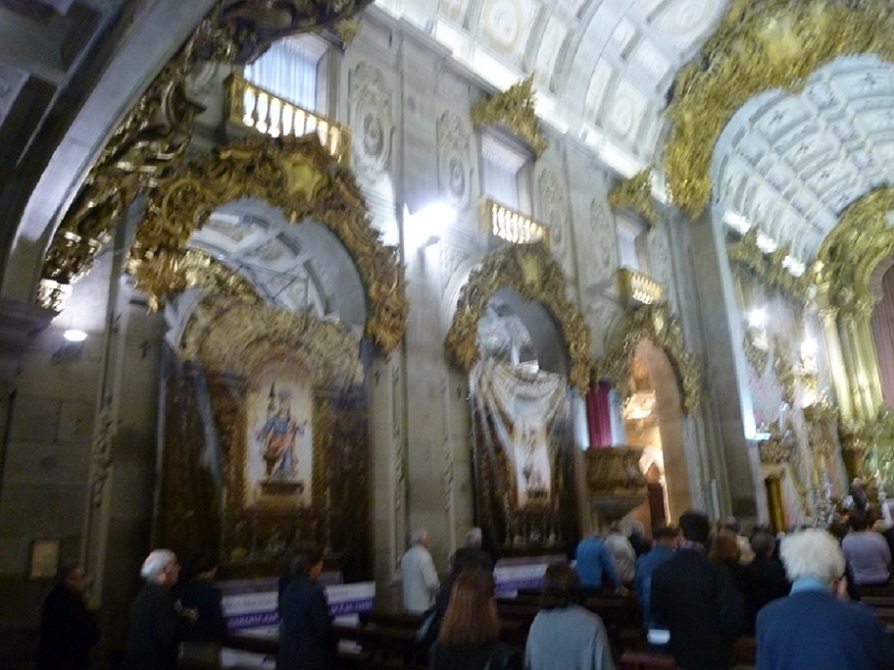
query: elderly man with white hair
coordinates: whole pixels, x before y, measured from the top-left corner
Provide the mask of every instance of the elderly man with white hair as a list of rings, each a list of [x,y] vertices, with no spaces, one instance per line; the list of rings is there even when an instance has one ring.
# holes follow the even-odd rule
[[[418,530],[411,536],[409,549],[402,558],[400,564],[402,579],[402,598],[405,611],[419,613],[423,612],[431,606],[440,584],[429,550],[429,536],[426,530]]]
[[[822,670],[828,668],[855,670],[891,670],[894,666],[894,650],[881,622],[869,607],[846,601],[845,558],[835,538],[824,530],[811,529],[784,537],[779,552],[792,585],[790,595],[772,602],[759,611],[756,625],[757,647],[757,670]]]
[[[180,569],[176,554],[167,549],[158,549],[151,552],[143,562],[140,573],[146,582],[134,602],[130,612],[130,625],[128,635],[128,670],[176,670],[178,647],[186,617],[195,616],[191,611],[180,613],[170,590],[178,581]]]

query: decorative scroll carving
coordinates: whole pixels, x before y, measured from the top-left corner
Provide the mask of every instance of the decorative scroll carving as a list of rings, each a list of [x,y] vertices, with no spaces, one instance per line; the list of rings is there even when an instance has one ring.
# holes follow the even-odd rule
[[[652,197],[652,168],[649,167],[641,171],[629,179],[614,187],[608,195],[608,200],[611,206],[617,208],[629,208],[642,215],[651,226],[655,226],[660,222],[661,217]]]
[[[537,159],[545,152],[549,145],[541,130],[540,124],[535,112],[533,74],[524,80],[506,90],[476,104],[471,111],[471,118],[476,125],[501,125],[527,142]]]
[[[681,325],[678,318],[671,314],[666,302],[643,307],[627,315],[622,331],[621,340],[615,344],[603,358],[595,363],[592,370],[592,377],[597,380],[607,376],[623,397],[627,396],[631,370],[637,346],[641,340],[648,339],[665,351],[675,371],[681,394],[683,410],[688,413],[698,409],[701,399],[701,370],[693,355],[685,349]]]
[[[191,140],[195,118],[202,108],[188,97],[185,82],[190,71],[202,59],[226,62],[246,62],[275,40],[290,34],[307,31],[349,18],[373,0],[222,0],[196,28],[186,43],[153,81],[115,131],[96,161],[56,232],[45,257],[36,299],[41,306],[60,313],[73,283],[90,271],[96,254],[110,239],[110,230],[137,196],[171,173],[177,166]]]
[[[106,405],[102,409],[99,414],[91,448],[90,464],[91,468],[90,480],[90,489],[91,503],[94,508],[101,507],[105,485],[108,478],[113,460],[114,441],[117,434],[118,425],[110,406]]]
[[[787,338],[778,335],[774,337],[774,357],[773,368],[777,379],[782,387],[785,400],[790,405],[795,405],[795,396],[799,380],[799,377],[796,365],[789,361],[786,355],[786,346],[788,342]]]
[[[871,192],[847,208],[843,213],[837,225],[825,240],[817,256],[815,267],[817,282],[827,286],[831,304],[839,309],[840,314],[848,313],[859,318],[866,318],[871,314],[878,297],[874,293],[871,285],[873,273],[881,261],[894,254],[894,231],[888,219],[890,212],[894,211],[894,187],[886,187]]]
[[[297,224],[308,217],[327,226],[340,240],[353,259],[366,290],[369,311],[365,333],[387,354],[396,347],[404,333],[409,309],[405,294],[405,279],[395,249],[381,244],[378,233],[369,225],[364,200],[350,173],[339,165],[323,148],[315,135],[293,140],[253,138],[219,148],[185,166],[154,190],[147,203],[145,217],[138,227],[127,267],[135,277],[137,288],[149,294],[151,307],[157,308],[168,295],[182,291],[189,285],[183,259],[185,245],[194,231],[203,226],[214,209],[227,202],[242,197],[256,197],[282,209],[290,220]]]
[[[562,256],[565,249],[566,230],[568,219],[567,190],[555,171],[547,169],[541,173],[539,181],[540,202],[541,210],[546,225],[548,229],[548,238],[557,255]]]
[[[782,246],[770,254],[765,254],[757,244],[758,229],[754,226],[738,241],[728,246],[727,253],[735,272],[750,271],[766,286],[777,289],[784,295],[797,303],[804,304],[808,298],[813,278],[811,274],[806,272],[799,277],[795,277],[784,267],[783,262],[788,253],[788,246]]]
[[[712,186],[709,171],[715,145],[723,129],[738,108],[761,91],[780,88],[796,91],[803,87],[810,73],[841,56],[874,52],[886,61],[894,60],[894,43],[890,39],[894,26],[894,20],[888,0],[828,0],[824,2],[790,2],[786,0],[736,0],[712,38],[705,44],[699,55],[678,73],[674,88],[675,96],[667,113],[672,125],[672,134],[665,151],[664,164],[668,188],[674,203],[691,215],[698,215],[709,201]]]
[[[379,175],[388,169],[391,153],[393,126],[390,117],[392,94],[381,71],[368,63],[362,62],[355,67],[350,76],[351,94],[352,125],[355,130],[355,137],[352,147],[355,167],[362,177],[368,180],[378,179]]]
[[[445,194],[448,201],[458,209],[463,209],[469,204],[471,188],[472,167],[469,152],[469,136],[459,116],[451,111],[445,111],[439,119],[437,127],[438,149],[438,171],[440,191]]]
[[[566,296],[566,279],[560,266],[543,244],[508,245],[487,255],[471,272],[467,283],[461,291],[455,315],[446,339],[447,350],[459,367],[468,373],[480,357],[477,339],[479,321],[485,313],[491,297],[500,289],[507,288],[514,291],[529,301],[539,301],[552,315],[562,330],[570,362],[569,383],[584,392],[588,384],[590,336],[582,315]]]
[[[642,457],[642,450],[614,447],[609,449],[590,449],[585,453],[586,461],[586,478],[588,495],[591,508],[609,521],[621,518],[647,500],[646,480],[639,468],[639,462]]]

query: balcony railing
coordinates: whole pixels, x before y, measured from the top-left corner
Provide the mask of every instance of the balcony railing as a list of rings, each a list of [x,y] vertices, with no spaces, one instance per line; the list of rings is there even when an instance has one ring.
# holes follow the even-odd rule
[[[327,118],[304,109],[277,96],[249,82],[239,75],[235,74],[228,79],[228,120],[272,137],[290,136],[297,137],[316,132],[322,145],[340,162],[346,162],[350,156],[350,132],[348,128]]]
[[[655,304],[664,301],[664,288],[662,284],[647,275],[629,268],[619,268],[618,273],[618,280],[621,300],[630,307]]]
[[[493,235],[511,243],[518,244],[532,243],[542,241],[549,243],[548,228],[543,224],[538,222],[524,214],[520,213],[485,197],[479,203],[482,228],[491,231]]]

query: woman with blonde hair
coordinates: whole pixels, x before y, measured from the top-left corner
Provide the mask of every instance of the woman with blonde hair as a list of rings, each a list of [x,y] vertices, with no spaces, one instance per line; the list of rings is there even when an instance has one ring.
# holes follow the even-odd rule
[[[495,586],[493,575],[480,568],[474,567],[462,570],[454,582],[449,604],[445,613],[437,640],[433,646],[430,655],[430,670],[521,670],[521,654],[499,640],[500,622],[494,600]]]

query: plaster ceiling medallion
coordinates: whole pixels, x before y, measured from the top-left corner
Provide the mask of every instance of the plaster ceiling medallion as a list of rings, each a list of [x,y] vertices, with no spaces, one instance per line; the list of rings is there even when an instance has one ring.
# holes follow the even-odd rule
[[[873,56],[840,58],[812,74],[800,95],[775,89],[752,98],[734,115],[717,142],[711,174],[715,189],[715,213],[741,232],[754,225],[777,245],[789,245],[792,257],[805,264],[812,262],[825,238],[836,225],[843,211],[861,196],[881,186],[894,183],[894,77],[894,66]],[[732,210],[743,218],[737,220],[725,215]]]
[[[495,51],[514,60],[522,56],[531,29],[538,14],[538,6],[534,0],[487,0],[483,10],[483,35],[485,43]]]

